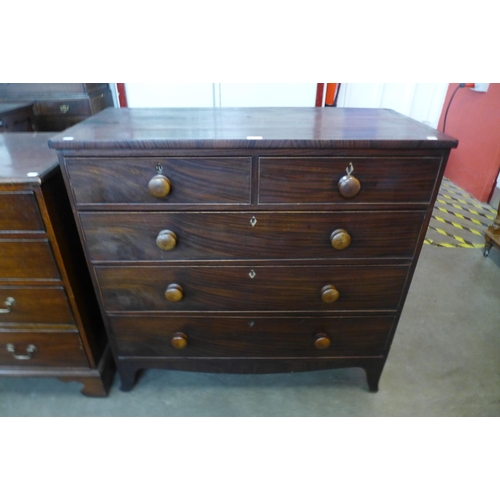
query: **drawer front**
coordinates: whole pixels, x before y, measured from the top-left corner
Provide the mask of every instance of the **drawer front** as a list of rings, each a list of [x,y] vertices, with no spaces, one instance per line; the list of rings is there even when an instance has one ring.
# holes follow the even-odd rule
[[[118,356],[199,357],[324,357],[347,356],[374,356],[383,354],[393,325],[393,317],[318,318],[308,317],[286,318],[261,318],[207,317],[203,318],[181,317],[125,317],[110,317],[112,333],[116,341]],[[188,345],[181,349],[173,347],[171,340],[183,333]],[[315,341],[320,334],[329,338],[330,345],[322,349],[315,348]]]
[[[424,212],[329,212],[318,213],[296,212],[279,213],[259,212],[214,213],[204,212],[191,213],[169,212],[102,213],[90,212],[80,214],[90,259],[94,261],[172,261],[224,259],[329,259],[398,257],[409,258],[413,256],[418,236],[425,216]],[[335,231],[343,229],[350,239],[349,247],[336,250],[332,245],[331,236]],[[166,241],[162,235],[166,231],[172,231],[176,236],[169,235]],[[175,240],[175,246],[170,249],[168,243]]]
[[[38,207],[35,196],[33,192],[4,192],[0,194],[0,232],[5,231],[44,231],[44,225]]]
[[[290,267],[268,266],[238,266],[216,267],[205,266],[187,267],[95,267],[105,308],[108,312],[119,311],[311,311],[358,310],[397,310],[409,266],[298,266]],[[327,285],[333,286],[340,296],[335,303],[323,303],[322,290]],[[180,301],[172,302],[165,298],[167,288]],[[181,297],[169,285],[178,284],[182,289]]]
[[[75,333],[67,332],[0,332],[0,366],[23,366],[27,368],[36,367],[89,367],[79,336]]]
[[[62,131],[84,120],[88,116],[84,115],[40,115],[36,117],[36,124],[39,131],[53,132],[58,131]]]
[[[104,203],[127,204],[157,204],[164,208],[173,205],[250,204],[251,157],[213,158],[173,158],[151,157],[153,158],[67,159],[66,164],[77,204],[99,204]],[[151,194],[148,187],[151,180],[159,174],[158,165],[161,166],[161,174],[170,181],[170,192],[166,196],[159,198]]]
[[[394,203],[429,203],[441,162],[440,158],[331,158],[320,157],[316,158],[278,158],[262,157],[259,161],[259,192],[258,199],[260,204],[321,204]],[[340,179],[346,175],[346,168],[352,163],[354,170],[351,175],[358,179],[361,185],[359,193],[351,198],[345,198],[340,194],[338,184]]]
[[[2,257],[0,260],[0,279],[5,280],[19,280],[23,279],[44,280],[58,280],[60,276],[48,240],[0,240],[0,254]]]
[[[45,115],[65,115],[69,116],[82,115],[91,115],[91,109],[88,99],[77,99],[75,100],[61,100],[39,101],[36,104],[38,114]]]
[[[74,325],[74,320],[63,287],[0,287],[0,309],[2,312],[0,315],[0,325],[10,323],[53,324],[59,324]]]

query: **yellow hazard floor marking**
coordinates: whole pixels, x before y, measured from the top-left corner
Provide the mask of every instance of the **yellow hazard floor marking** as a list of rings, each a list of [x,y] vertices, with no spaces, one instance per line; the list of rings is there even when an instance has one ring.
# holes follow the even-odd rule
[[[476,211],[455,203],[450,203],[438,197],[437,201],[440,203],[450,205],[458,209],[465,210],[474,214],[489,218],[493,220],[495,218],[485,214],[481,214]],[[467,203],[465,201],[465,205],[468,205],[483,209],[483,210],[487,210],[494,214],[497,214],[492,208],[475,204]],[[441,194],[438,196],[442,196],[444,198],[456,201],[463,201],[446,195]]]
[[[434,216],[431,217],[442,223],[448,224],[465,231],[468,231],[478,236],[483,236],[483,233],[471,228],[465,227],[455,222],[446,220],[440,217]]]
[[[485,244],[459,244],[439,243],[434,241],[430,239],[426,238],[423,243],[426,244],[439,247],[450,248],[471,248],[476,249],[483,248]]]
[[[448,233],[442,229],[434,227],[430,225],[429,224],[429,229],[435,230],[435,231],[444,236],[454,239],[462,244],[468,245],[472,245],[473,246],[474,244],[466,240],[459,236]]]
[[[454,216],[461,219],[466,220],[478,225],[487,227],[487,225],[476,219],[470,218],[456,212],[450,211],[441,207],[436,207],[434,208],[444,213],[446,213]]]
[[[462,248],[477,249],[484,248],[484,232],[489,224],[489,220],[495,220],[490,214],[496,214],[495,210],[487,204],[482,204],[456,186],[447,179],[443,179],[433,211],[432,219],[439,223],[444,224],[451,228],[450,232],[430,224],[428,228],[428,233],[424,240],[424,244],[445,248]],[[450,234],[456,230],[466,232],[473,235],[478,238],[480,242],[469,241],[458,234]],[[444,241],[437,241],[429,237],[433,234],[444,237]],[[467,226],[474,224],[476,228]],[[459,212],[464,212],[468,215]]]

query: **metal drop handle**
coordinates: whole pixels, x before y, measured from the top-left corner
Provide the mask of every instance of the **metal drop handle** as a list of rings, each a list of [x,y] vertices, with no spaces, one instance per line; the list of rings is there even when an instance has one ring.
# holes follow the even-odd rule
[[[25,355],[17,354],[16,351],[16,347],[12,344],[10,343],[6,345],[6,347],[7,351],[12,354],[15,359],[18,360],[28,360],[32,359],[33,355],[37,350],[36,346],[32,344],[29,344],[26,349],[26,353]]]
[[[15,299],[11,297],[9,297],[5,300],[4,304],[5,308],[0,309],[0,314],[7,314],[11,312],[11,308],[15,305]]]

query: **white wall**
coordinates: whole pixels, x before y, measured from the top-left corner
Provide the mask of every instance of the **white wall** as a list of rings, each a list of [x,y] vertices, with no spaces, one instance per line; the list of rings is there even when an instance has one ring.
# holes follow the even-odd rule
[[[376,107],[392,109],[433,127],[437,127],[445,99],[449,83],[419,83],[415,84],[397,83],[348,83],[341,85],[337,106],[342,107]]]
[[[159,84],[127,83],[125,87],[129,107],[222,107],[291,106],[315,106],[316,83],[303,84],[259,84],[200,83],[196,84]]]
[[[271,107],[312,107],[315,105],[316,89],[316,83],[274,84],[229,84],[224,83],[215,85],[220,85],[220,105],[223,107],[254,106]]]
[[[127,99],[128,107],[214,107],[214,84],[210,83],[163,84],[159,83],[126,83],[125,88]]]
[[[184,84],[165,84],[127,83],[125,87],[129,107],[199,107],[308,106],[315,106],[316,83],[294,83],[272,84],[267,83],[247,84],[210,83]],[[437,127],[447,90],[448,84],[419,83],[415,84],[395,83],[343,83],[340,89],[337,106],[342,107],[379,107],[393,109],[433,127]]]

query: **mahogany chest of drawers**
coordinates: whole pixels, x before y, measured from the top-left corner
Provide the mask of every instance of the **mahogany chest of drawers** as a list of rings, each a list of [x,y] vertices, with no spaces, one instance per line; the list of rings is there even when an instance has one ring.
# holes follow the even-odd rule
[[[124,390],[132,389],[138,369],[151,368],[248,373],[315,370],[342,367],[365,368],[370,390],[376,391],[409,287],[450,149],[458,144],[453,138],[389,110],[328,108],[109,109],[51,139],[50,144],[58,153]]]
[[[113,377],[113,360],[109,351],[102,319],[90,278],[56,155],[48,146],[48,139],[54,134],[40,133],[9,133],[0,136],[0,376],[47,376],[84,383],[83,394],[93,396],[106,396]]]

